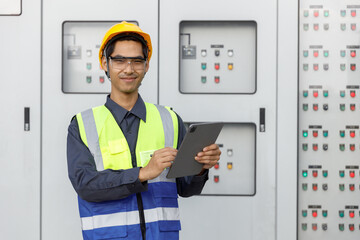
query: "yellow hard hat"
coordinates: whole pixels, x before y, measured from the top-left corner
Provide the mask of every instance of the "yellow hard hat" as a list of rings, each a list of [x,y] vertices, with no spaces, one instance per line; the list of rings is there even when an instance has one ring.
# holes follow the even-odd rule
[[[152,47],[150,35],[142,31],[137,25],[124,21],[111,27],[106,33],[102,41],[99,52],[99,59],[101,67],[103,67],[102,64],[102,60],[104,49],[109,41],[114,37],[122,33],[126,33],[126,32],[130,33],[134,33],[138,34],[143,37],[146,42],[148,48],[148,52],[147,61],[151,61],[150,60],[152,53]]]

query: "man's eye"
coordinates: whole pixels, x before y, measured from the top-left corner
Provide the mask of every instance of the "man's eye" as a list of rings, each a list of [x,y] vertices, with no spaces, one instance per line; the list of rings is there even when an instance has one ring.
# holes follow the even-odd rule
[[[144,61],[140,59],[137,59],[133,61],[136,63],[143,63]]]
[[[115,61],[120,64],[124,63],[127,61],[124,59],[116,59]]]

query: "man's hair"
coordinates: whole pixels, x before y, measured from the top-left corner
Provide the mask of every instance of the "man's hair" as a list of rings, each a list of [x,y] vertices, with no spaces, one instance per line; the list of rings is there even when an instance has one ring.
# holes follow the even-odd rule
[[[129,40],[139,42],[141,43],[142,47],[143,54],[145,59],[147,59],[148,55],[148,47],[146,42],[142,36],[138,34],[134,33],[122,33],[112,38],[108,43],[104,50],[105,54],[105,55],[107,58],[114,52],[115,44],[118,41],[122,41]]]

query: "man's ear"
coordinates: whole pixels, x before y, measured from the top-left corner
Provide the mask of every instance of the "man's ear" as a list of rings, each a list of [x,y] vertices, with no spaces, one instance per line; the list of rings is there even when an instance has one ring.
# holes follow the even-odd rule
[[[103,56],[102,59],[102,70],[107,71],[108,70],[107,63],[105,56]]]

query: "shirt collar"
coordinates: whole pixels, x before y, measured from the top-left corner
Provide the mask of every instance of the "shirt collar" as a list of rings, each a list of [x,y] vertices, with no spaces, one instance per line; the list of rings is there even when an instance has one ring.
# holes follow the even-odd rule
[[[107,98],[105,105],[110,111],[114,116],[119,123],[122,122],[122,121],[128,112],[128,111],[119,105],[110,98],[110,95],[108,95]],[[146,122],[146,109],[145,104],[140,95],[140,93],[136,102],[132,109],[129,112]]]

